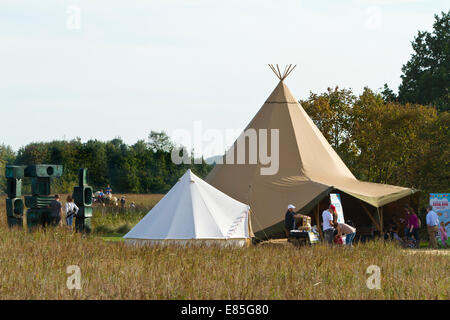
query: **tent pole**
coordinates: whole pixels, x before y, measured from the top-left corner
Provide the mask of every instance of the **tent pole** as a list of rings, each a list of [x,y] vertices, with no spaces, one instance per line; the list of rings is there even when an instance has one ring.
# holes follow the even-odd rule
[[[380,209],[380,214],[381,220],[380,225],[381,223],[381,228],[384,229],[384,214],[383,205]]]
[[[379,224],[380,237],[382,236],[383,230],[383,226],[382,207],[376,207],[377,211],[377,216]]]
[[[383,207],[381,206],[382,207],[377,207],[378,219],[379,219],[380,227],[380,235],[381,239],[384,239],[383,234],[383,230],[384,226],[383,221]]]
[[[380,208],[378,207],[376,207],[377,215],[376,217],[379,223],[380,228],[381,230],[381,223],[380,212]]]
[[[323,238],[322,228],[320,226],[320,221],[319,217],[320,219],[319,212],[319,202],[316,206],[316,224],[319,231],[319,233],[322,240]]]
[[[365,206],[361,200],[359,200],[360,203],[362,207],[371,220],[380,232],[381,234],[382,230],[381,231],[380,226],[373,217],[370,213],[370,212]]]

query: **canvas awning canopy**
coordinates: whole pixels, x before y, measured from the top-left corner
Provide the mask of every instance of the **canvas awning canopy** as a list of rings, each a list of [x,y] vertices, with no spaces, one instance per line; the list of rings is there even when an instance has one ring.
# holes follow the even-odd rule
[[[252,210],[252,224],[255,232],[262,231],[269,235],[276,225],[278,229],[284,217],[283,211],[291,202],[301,211],[309,210],[329,193],[332,189],[338,189],[373,206],[378,207],[413,194],[416,190],[408,188],[360,181],[354,176],[328,142],[323,135],[292,94],[284,82],[286,75],[277,74],[280,80],[277,86],[237,140],[225,154],[221,164],[217,164],[206,179],[208,183],[234,198],[251,206]],[[248,129],[260,130],[266,128],[268,136],[273,130],[278,130],[279,134],[278,152],[279,156],[278,171],[273,175],[261,175],[261,169],[269,165],[255,164],[237,164],[237,143]],[[268,142],[268,149],[274,152],[269,137]],[[248,154],[250,150],[247,143],[244,150]],[[234,156],[234,162],[230,163],[229,159],[233,158],[230,154]],[[256,151],[260,154],[259,144]]]
[[[137,225],[123,237],[131,242],[143,241],[148,243],[157,244],[169,243],[186,244],[196,242],[209,244],[222,241],[224,245],[229,244],[242,246],[247,244],[252,235],[249,217],[249,206],[234,199],[213,187],[198,177],[188,170],[173,187]]]

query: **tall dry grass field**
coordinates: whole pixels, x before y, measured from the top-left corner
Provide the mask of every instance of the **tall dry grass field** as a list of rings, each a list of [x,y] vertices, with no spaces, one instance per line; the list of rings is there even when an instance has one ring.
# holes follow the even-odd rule
[[[78,234],[72,234],[63,229],[42,230],[31,233],[21,230],[8,230],[6,223],[5,206],[3,197],[0,202],[0,298],[5,299],[311,299],[449,299],[450,281],[448,274],[450,259],[448,255],[438,255],[423,253],[411,254],[392,245],[379,242],[356,246],[352,249],[339,248],[331,249],[324,246],[297,249],[293,247],[267,244],[244,249],[194,248],[167,247],[163,248],[136,247],[128,246],[122,242],[107,242],[94,235],[83,237]],[[65,284],[69,275],[65,272],[70,265],[78,265],[81,270],[82,290],[69,290]],[[381,289],[369,290],[366,285],[367,277],[366,270],[371,264],[381,267]]]
[[[144,217],[148,212],[164,195],[162,194],[151,194],[147,195],[139,194],[126,194],[126,203],[125,208],[97,205],[94,206],[94,217],[92,223],[93,228],[95,233],[99,235],[114,234],[120,234],[122,235],[126,233]],[[135,204],[135,208],[131,209],[130,206],[131,202]],[[114,195],[120,199],[121,195]]]

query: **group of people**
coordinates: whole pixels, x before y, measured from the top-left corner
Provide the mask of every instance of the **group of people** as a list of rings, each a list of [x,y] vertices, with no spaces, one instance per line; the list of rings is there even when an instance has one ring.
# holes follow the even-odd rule
[[[104,193],[102,188],[100,191],[95,192],[94,202],[103,206],[118,207],[122,210],[123,210],[128,207],[128,208],[133,209],[132,210],[136,208],[136,206],[135,202],[131,202],[127,207],[127,200],[125,195],[121,195],[120,199],[112,195],[112,189],[109,184],[106,189],[105,187],[105,191]]]
[[[330,204],[327,210],[324,210],[322,214],[324,239],[327,244],[333,244],[342,245],[343,243],[342,237],[345,236],[345,244],[348,246],[352,246],[353,241],[356,235],[356,228],[344,222],[338,222],[338,217],[336,209],[334,205]]]
[[[400,222],[394,217],[392,222],[389,224],[384,236],[385,238],[397,241],[405,247],[418,248],[420,247],[420,235],[419,231],[422,226],[421,220],[410,205],[404,205],[404,218],[400,218]],[[432,206],[427,206],[426,224],[429,241],[429,247],[435,249],[438,247],[436,237],[438,232],[443,246],[447,247],[446,242],[448,238],[447,233],[445,228],[446,224],[444,222],[440,222],[437,214],[433,211]],[[399,225],[403,227],[403,239],[399,234]]]
[[[343,239],[345,235],[345,244],[351,246],[356,234],[356,228],[349,224],[342,222],[338,222],[338,217],[335,206],[331,204],[322,214],[322,228],[324,241],[329,244],[344,244]],[[394,216],[394,221],[389,224],[384,236],[385,239],[395,240],[409,247],[419,248],[420,242],[420,236],[419,231],[421,227],[421,221],[413,208],[409,205],[405,205],[404,209],[405,213],[405,219],[400,219],[400,223],[403,223],[404,229],[404,240],[399,235],[399,225]],[[438,232],[443,246],[447,247],[447,240],[448,238],[445,226],[449,223],[440,222],[437,214],[433,210],[431,206],[427,206],[426,224],[429,237],[429,246],[436,249],[437,245],[436,236]],[[295,212],[296,207],[290,204],[285,215],[285,231],[288,238],[290,230],[296,229],[296,220],[306,217],[304,215]]]
[[[109,184],[108,184],[103,193],[103,189],[100,190],[95,193],[95,202],[105,206],[105,204],[109,204],[118,207],[119,205],[121,209],[125,209],[127,200],[125,195],[122,195],[120,199],[119,200],[116,196],[115,198],[112,193],[112,189]],[[135,204],[136,203],[132,202],[129,207],[133,209],[134,207],[135,209]]]
[[[348,246],[352,246],[353,241],[356,235],[356,228],[348,224],[342,222],[338,222],[338,216],[334,205],[330,205],[327,210],[323,211],[322,215],[323,223],[323,227],[324,241],[330,244],[343,245],[343,236],[345,236],[345,244]],[[290,204],[287,211],[285,215],[285,229],[286,235],[289,239],[289,234],[290,230],[296,229],[296,219],[300,219],[305,217],[304,215],[295,212],[296,207],[294,205]]]
[[[58,226],[58,225],[62,226],[64,225],[63,221],[65,221],[68,228],[72,230],[73,223],[73,219],[77,216],[79,209],[75,203],[71,195],[67,196],[65,204],[63,205],[60,200],[60,196],[56,193],[53,200],[50,203],[48,207],[50,210],[49,215],[45,218],[44,226]],[[122,196],[120,203],[122,208],[126,207],[125,206],[125,196]],[[135,202],[131,202],[130,208],[135,208]]]
[[[75,204],[71,195],[67,196],[63,212],[63,206],[61,202],[60,203],[60,198],[58,194],[55,194],[54,199],[50,202],[49,206],[50,210],[48,222],[49,225],[56,226],[58,225],[63,226],[64,219],[68,228],[72,229],[73,222],[73,218],[77,216],[79,209],[76,204]]]
[[[112,189],[109,184],[108,184],[104,192],[102,188],[101,190],[96,192],[95,195],[95,201],[99,203],[103,204],[109,200],[112,199]]]

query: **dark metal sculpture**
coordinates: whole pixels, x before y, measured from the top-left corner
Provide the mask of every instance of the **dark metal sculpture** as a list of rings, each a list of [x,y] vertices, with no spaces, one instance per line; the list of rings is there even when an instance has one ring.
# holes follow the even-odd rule
[[[25,166],[6,166],[5,174],[7,181],[7,187],[6,192],[8,197],[6,201],[7,222],[9,227],[17,226],[21,227],[23,226],[23,222],[24,202],[22,198],[22,180],[24,176],[24,172]]]
[[[93,202],[93,188],[90,186],[88,186],[88,171],[85,167],[79,170],[78,177],[78,186],[74,186],[73,196],[74,202],[79,208],[75,223],[76,230],[79,232],[90,233],[91,229],[91,219],[93,210],[92,206]]]
[[[28,231],[38,226],[46,226],[51,223],[52,215],[49,205],[54,198],[51,194],[51,179],[57,177],[61,177],[63,172],[63,165],[53,165],[39,164],[41,165],[17,166],[8,165],[5,170],[5,174],[7,181],[7,188],[6,192],[8,196],[6,200],[7,221],[9,227],[19,226],[23,228],[24,203],[27,208],[26,217]],[[79,170],[78,177],[79,184],[74,188],[73,195],[74,202],[79,208],[75,223],[77,232],[89,233],[91,229],[92,206],[93,200],[93,189],[87,183],[87,169],[84,168]],[[25,176],[31,178],[31,194],[22,198],[22,180]]]
[[[25,204],[27,208],[26,216],[28,231],[38,226],[42,226],[44,227],[51,223],[52,213],[49,205],[54,198],[51,194],[51,179],[53,178],[62,176],[63,168],[61,165],[51,165],[41,164],[39,165],[30,165],[25,167],[24,176],[31,178],[31,196],[25,196]]]

